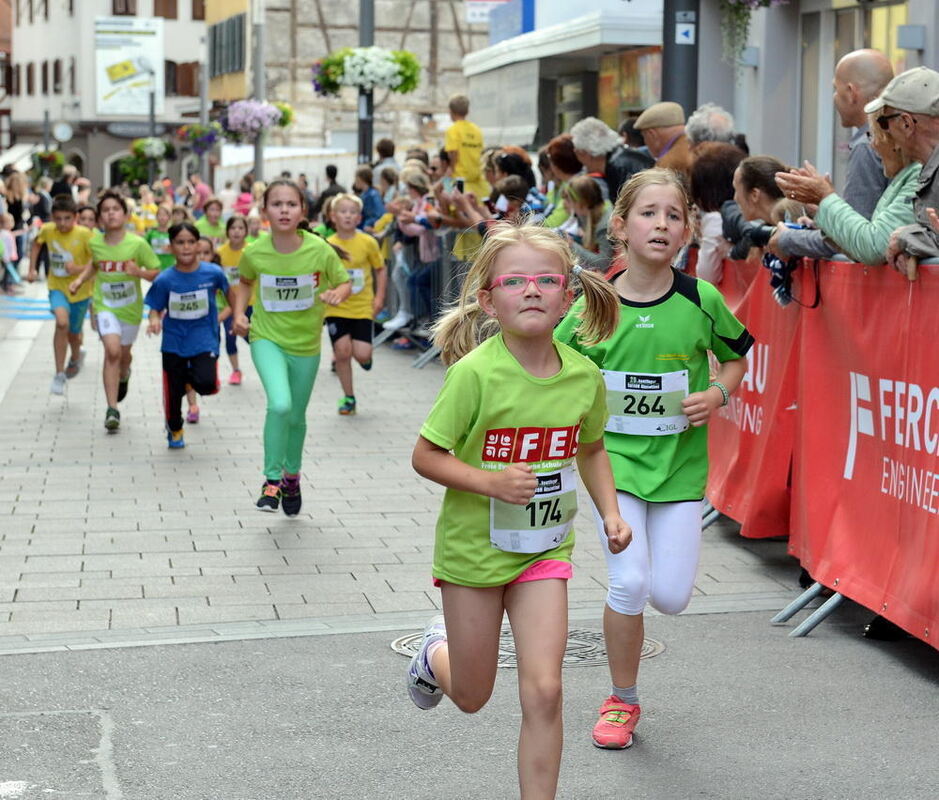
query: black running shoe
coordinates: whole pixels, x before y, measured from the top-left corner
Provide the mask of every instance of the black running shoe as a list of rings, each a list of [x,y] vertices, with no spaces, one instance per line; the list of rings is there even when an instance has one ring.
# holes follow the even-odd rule
[[[284,479],[281,484],[281,495],[282,509],[287,516],[292,517],[297,515],[301,508],[302,500],[299,479],[295,480]]]
[[[258,510],[266,512],[275,512],[279,510],[282,493],[279,482],[273,481],[266,481],[262,487],[261,495],[256,503]]]
[[[365,362],[361,362],[360,366],[363,370],[368,371],[372,369],[373,363],[372,359]]]
[[[118,402],[122,401],[127,395],[128,387],[130,376],[130,371],[127,375],[120,378],[119,383],[117,399]]]

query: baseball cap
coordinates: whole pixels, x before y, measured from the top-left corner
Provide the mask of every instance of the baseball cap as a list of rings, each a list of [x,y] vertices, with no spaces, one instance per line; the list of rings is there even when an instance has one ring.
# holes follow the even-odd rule
[[[676,126],[686,124],[685,116],[682,106],[675,102],[667,101],[654,104],[645,110],[636,120],[634,128],[639,131],[650,129]]]
[[[892,79],[877,98],[864,106],[864,111],[869,114],[876,113],[886,106],[890,106],[904,112],[939,117],[939,73],[929,68],[921,66],[906,71]]]

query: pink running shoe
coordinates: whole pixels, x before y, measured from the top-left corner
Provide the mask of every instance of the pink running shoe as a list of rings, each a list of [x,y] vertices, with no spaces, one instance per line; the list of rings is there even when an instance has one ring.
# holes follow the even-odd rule
[[[190,424],[197,424],[199,421],[200,414],[198,406],[190,406],[186,418],[186,422]]]
[[[228,383],[233,386],[237,386],[242,384],[242,373],[240,369],[236,370],[233,370],[229,378]]]
[[[593,742],[596,747],[607,749],[624,749],[630,747],[633,743],[633,732],[640,718],[640,706],[625,703],[615,696],[610,696],[602,704],[599,711],[600,717],[592,732]]]

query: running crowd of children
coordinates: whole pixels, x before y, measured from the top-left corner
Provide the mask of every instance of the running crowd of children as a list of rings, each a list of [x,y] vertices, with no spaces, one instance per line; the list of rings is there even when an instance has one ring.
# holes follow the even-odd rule
[[[117,434],[131,376],[132,350],[145,313],[147,335],[160,336],[167,447],[184,448],[184,424],[199,422],[198,397],[219,392],[218,361],[223,337],[233,387],[244,382],[238,339],[245,340],[267,400],[263,429],[263,481],[256,508],[295,517],[301,510],[301,474],[308,405],[320,364],[323,326],[332,344],[332,367],[342,388],[338,414],[357,413],[353,361],[366,371],[372,367],[375,325],[433,340],[449,370],[420,433],[411,459],[417,473],[447,488],[436,530],[432,580],[441,588],[443,615],[430,621],[407,671],[407,691],[419,709],[433,708],[446,695],[466,713],[482,709],[494,687],[503,614],[508,614],[517,650],[521,723],[517,754],[521,797],[555,797],[562,748],[561,669],[567,634],[567,581],[571,577],[578,471],[591,498],[610,580],[603,621],[612,683],[591,736],[598,748],[629,748],[640,713],[637,682],[646,604],[671,615],[683,611],[692,594],[701,534],[701,507],[707,475],[707,422],[743,379],[752,338],[712,286],[675,268],[695,228],[685,180],[673,169],[641,168],[614,190],[599,173],[576,174],[561,149],[539,169],[552,183],[539,192],[529,158],[519,147],[485,151],[464,96],[451,99],[452,125],[439,155],[413,151],[400,169],[390,140],[379,142],[380,162],[356,170],[351,193],[327,169],[328,185],[318,198],[287,176],[251,189],[249,214],[238,213],[234,192],[226,199],[200,192],[198,213],[142,188],[137,206],[115,189],[101,192],[92,208],[65,194],[52,198],[51,216],[32,244],[31,264],[48,251],[48,290],[55,321],[53,394],[62,394],[84,363],[83,326],[88,313],[104,349],[105,429]],[[435,283],[445,231],[458,231],[450,258],[464,264],[458,300],[443,309]],[[608,249],[617,255],[611,263],[588,258]]]

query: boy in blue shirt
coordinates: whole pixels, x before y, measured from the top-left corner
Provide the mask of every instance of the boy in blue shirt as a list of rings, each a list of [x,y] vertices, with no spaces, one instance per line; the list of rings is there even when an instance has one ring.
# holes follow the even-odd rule
[[[219,329],[216,293],[222,291],[232,306],[234,294],[221,267],[198,260],[199,231],[192,223],[184,222],[169,227],[170,247],[176,259],[175,266],[159,274],[146,295],[145,302],[150,309],[147,335],[163,334],[161,347],[163,367],[164,399],[168,446],[174,450],[185,447],[181,404],[188,384],[201,396],[218,393],[217,361],[219,350]]]

